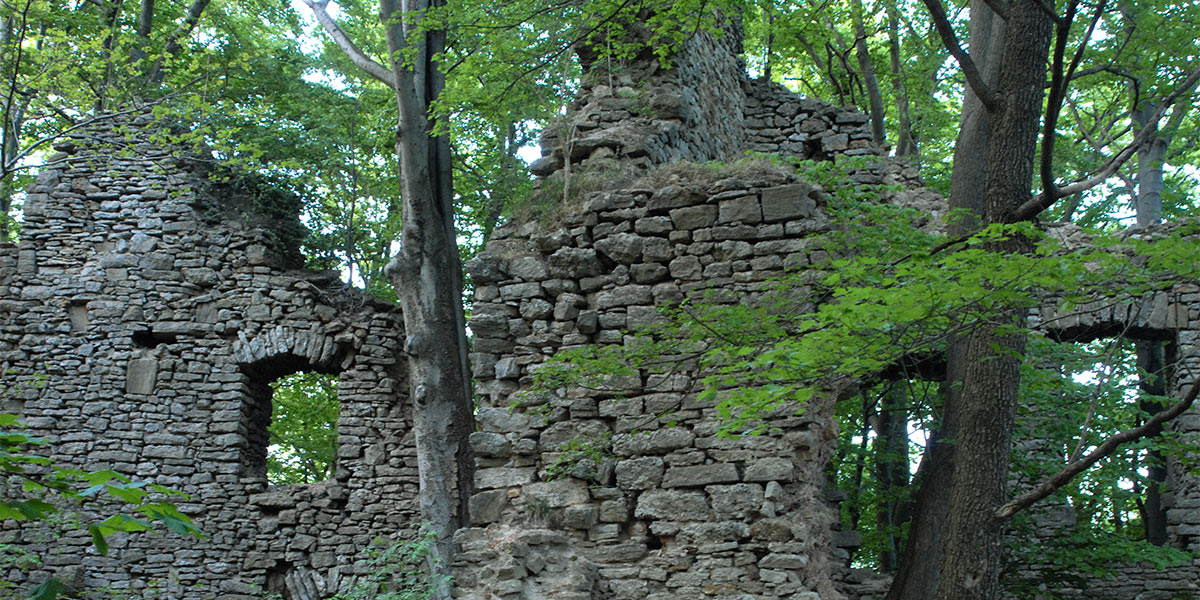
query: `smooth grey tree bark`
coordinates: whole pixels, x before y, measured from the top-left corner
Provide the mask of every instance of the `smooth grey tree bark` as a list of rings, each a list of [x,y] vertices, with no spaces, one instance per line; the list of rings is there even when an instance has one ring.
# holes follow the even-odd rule
[[[466,438],[474,428],[462,300],[461,266],[456,242],[449,142],[445,135],[435,136],[430,109],[444,87],[444,76],[435,63],[445,48],[445,30],[418,28],[424,11],[441,5],[441,0],[379,0],[379,14],[386,37],[389,65],[380,65],[360,50],[326,12],[327,0],[304,0],[325,30],[358,67],[371,76],[394,90],[398,119],[395,148],[398,159],[402,223],[400,250],[385,270],[397,291],[404,316],[410,397],[412,401],[419,474],[419,503],[423,520],[434,536],[429,565],[432,573],[447,575],[454,557],[453,532],[468,520],[466,499],[472,489],[474,459]],[[451,591],[443,582],[433,596],[438,600],[449,600]]]

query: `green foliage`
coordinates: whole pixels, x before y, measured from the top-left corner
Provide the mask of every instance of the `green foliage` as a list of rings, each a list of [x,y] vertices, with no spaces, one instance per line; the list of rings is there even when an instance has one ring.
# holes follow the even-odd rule
[[[608,451],[611,444],[610,436],[606,436],[590,439],[575,438],[564,442],[558,450],[555,459],[546,467],[545,480],[549,481],[569,476],[594,476],[597,468],[605,458],[611,456]]]
[[[432,532],[426,531],[416,538],[387,543],[380,542],[365,550],[367,574],[357,579],[350,591],[333,596],[333,600],[430,600],[437,590],[452,583],[448,578],[435,574],[431,575],[425,567],[430,559],[432,544],[436,541]]]
[[[337,451],[337,423],[339,408],[337,393],[337,377],[314,372],[303,372],[283,377],[271,384],[274,391],[272,402],[272,420],[268,429],[271,444],[268,449],[268,481],[278,484],[310,483],[327,479],[332,475]]]
[[[188,517],[180,512],[170,498],[188,498],[183,494],[161,485],[138,481],[111,470],[85,471],[59,466],[55,461],[35,452],[46,442],[21,430],[18,416],[0,413],[0,473],[7,477],[0,499],[0,520],[23,522],[49,522],[82,509],[110,510],[115,506],[119,511],[99,521],[87,525],[75,523],[73,527],[86,528],[97,552],[104,556],[108,551],[108,537],[116,533],[135,533],[153,530],[158,525],[176,534],[201,538],[203,534]],[[65,590],[61,581],[50,578],[30,591],[29,599],[52,600]],[[27,567],[39,565],[38,558],[10,547],[3,552],[4,561]]]

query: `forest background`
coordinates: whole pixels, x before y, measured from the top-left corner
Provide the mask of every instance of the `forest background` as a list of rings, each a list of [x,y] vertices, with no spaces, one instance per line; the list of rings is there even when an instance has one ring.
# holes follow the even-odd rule
[[[386,266],[398,251],[406,210],[398,132],[396,75],[422,58],[387,37],[398,18],[380,22],[393,3],[242,0],[7,0],[0,4],[0,199],[6,240],[17,239],[22,191],[55,143],[91,123],[150,108],[166,123],[186,125],[175,140],[205,143],[218,157],[301,197],[309,233],[303,248],[311,267],[341,269],[347,280],[386,300],[398,300]],[[672,45],[712,25],[710,9],[739,15],[745,31],[744,57],[752,76],[775,80],[805,95],[869,113],[875,141],[917,165],[926,184],[954,199],[963,197],[953,170],[988,154],[967,151],[973,116],[995,101],[968,81],[991,78],[1003,56],[989,51],[1021,6],[1054,16],[1053,52],[1024,69],[1039,82],[1036,116],[1044,130],[1029,161],[1054,172],[1016,177],[1030,200],[1050,199],[1019,220],[1069,221],[1091,232],[1109,232],[1189,217],[1200,199],[1200,153],[1195,95],[1200,7],[1188,2],[977,2],[972,6],[880,0],[706,2],[691,0],[654,12],[652,47],[666,60]],[[428,5],[410,33],[444,32],[443,45],[423,59],[445,75],[444,88],[425,98],[436,134],[446,137],[459,262],[477,253],[499,223],[527,212],[538,199],[522,158],[542,128],[566,111],[583,75],[574,48],[584,40],[605,50],[610,71],[643,49],[625,36],[623,26],[647,7],[634,0],[526,1]],[[864,546],[845,561],[886,571],[898,570],[915,498],[913,482],[924,444],[942,426],[944,383],[904,377],[870,387],[841,407],[842,433],[831,476],[848,495],[842,506],[844,527],[864,532]],[[1020,365],[1022,415],[1057,414],[1057,421],[1017,420],[1051,442],[1038,461],[1019,455],[1013,467],[1034,482],[1117,431],[1140,425],[1163,405],[1163,346],[1118,339],[1081,346],[1032,340]],[[1017,520],[1004,563],[1012,589],[1035,590],[1047,577],[1066,581],[1099,573],[1116,560],[1137,558],[1165,564],[1187,558],[1165,547],[1165,522],[1156,497],[1163,481],[1162,452],[1173,450],[1170,435],[1126,445],[1057,493],[1072,510],[1073,523],[1047,547],[1033,545],[1033,519]],[[279,482],[318,480],[330,469],[331,384],[308,375],[280,386],[273,439],[293,449],[275,455]],[[1024,554],[1048,557],[1051,567],[1030,580],[1017,576]],[[985,10],[1005,17],[985,23]],[[470,284],[462,297],[469,311]]]

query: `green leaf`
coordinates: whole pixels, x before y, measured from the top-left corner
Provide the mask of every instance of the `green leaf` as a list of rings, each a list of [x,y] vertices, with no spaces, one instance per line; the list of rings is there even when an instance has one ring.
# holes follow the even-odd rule
[[[26,597],[27,600],[56,600],[66,589],[64,584],[56,578],[50,578],[32,589]]]

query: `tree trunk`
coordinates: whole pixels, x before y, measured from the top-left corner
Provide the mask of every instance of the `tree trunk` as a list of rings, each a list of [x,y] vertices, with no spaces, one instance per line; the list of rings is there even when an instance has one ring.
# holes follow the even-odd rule
[[[993,515],[1005,503],[1011,445],[1020,378],[1020,364],[1026,341],[1024,331],[1010,329],[1021,324],[1024,312],[1013,311],[970,333],[963,352],[965,366],[949,510],[947,518],[942,571],[935,600],[994,600],[1000,596],[999,577],[1003,547],[1002,522]],[[1053,27],[1052,19],[1037,0],[1017,0],[1010,3],[1003,56],[997,75],[997,105],[993,108],[984,179],[984,223],[1004,223],[1029,199],[1044,95],[1045,69]],[[994,245],[997,252],[1022,252],[1028,243],[1014,238]]]
[[[852,7],[852,13],[855,36],[854,46],[857,60],[867,94],[872,131],[872,139],[875,144],[881,146],[885,144],[886,134],[884,119],[884,107],[877,76],[870,58],[867,42],[867,35],[863,21],[863,9],[861,0],[853,0]]]
[[[908,408],[907,382],[893,382],[885,389],[880,403],[877,435],[874,445],[874,460],[877,506],[876,522],[878,530],[882,532],[885,542],[879,552],[877,564],[880,572],[894,572],[897,567],[899,547],[897,529],[905,520],[900,495],[909,484],[908,437],[907,422]]]
[[[918,475],[918,493],[906,546],[887,600],[929,600],[934,597],[941,577],[942,555],[955,462],[955,440],[957,436],[962,389],[967,363],[966,340],[954,335],[947,343],[947,377],[943,390],[942,416],[938,429],[931,433]],[[949,232],[951,236],[963,235],[973,230],[984,214],[985,157],[990,137],[991,118],[978,94],[968,85],[965,93],[954,157],[949,204],[955,218],[950,223]],[[1005,21],[995,14],[983,0],[973,0],[971,4],[970,39],[971,55],[985,82],[995,89],[1006,38]]]
[[[1166,512],[1162,502],[1161,493],[1167,477],[1165,458],[1160,450],[1149,451],[1143,463],[1148,472],[1144,503],[1140,506],[1146,541],[1154,545],[1161,546],[1166,545],[1168,538]],[[1139,376],[1139,388],[1143,394],[1157,396],[1166,396],[1166,378],[1163,341],[1154,341],[1139,341],[1135,343]],[[1156,414],[1167,407],[1160,402],[1143,397],[1139,402],[1139,408],[1151,415]],[[1158,425],[1147,438],[1161,435],[1162,427]]]
[[[966,220],[960,223],[956,220],[951,223],[950,236],[962,235],[975,229],[975,219],[984,213],[983,198],[985,162],[990,136],[991,116],[978,95],[970,86],[966,86],[958,134],[955,144],[949,203],[951,210],[960,213]],[[1001,61],[1004,55],[1007,29],[1005,21],[993,12],[983,0],[971,0],[970,39],[971,55],[985,82],[995,88]]]
[[[389,263],[388,274],[397,291],[404,313],[410,384],[419,471],[419,501],[423,519],[433,530],[430,569],[447,575],[453,559],[452,533],[467,521],[465,500],[471,489],[473,460],[467,438],[473,427],[461,292],[461,269],[455,234],[448,140],[444,136],[434,137],[429,112],[445,82],[433,59],[444,49],[445,31],[420,31],[414,26],[424,9],[436,6],[436,2],[401,6],[400,0],[380,0],[380,17],[385,26],[399,118],[396,146],[400,170],[403,224],[400,253]],[[403,64],[404,50],[411,44],[419,44],[412,65]],[[449,589],[443,585],[437,591],[436,598],[449,599]]]
[[[899,15],[894,0],[889,0],[885,3],[888,22],[890,71],[896,101],[898,129],[897,135],[896,156],[917,159],[919,155],[919,149],[912,131],[912,125],[909,100],[907,89],[904,83],[900,56]]]

